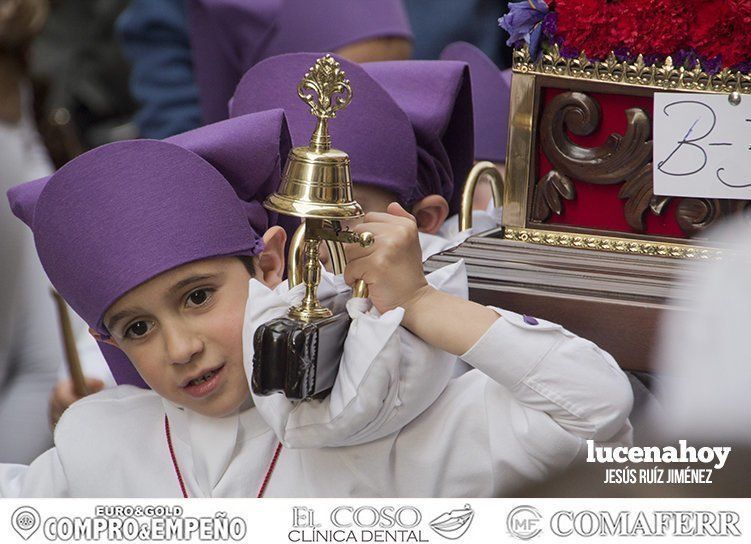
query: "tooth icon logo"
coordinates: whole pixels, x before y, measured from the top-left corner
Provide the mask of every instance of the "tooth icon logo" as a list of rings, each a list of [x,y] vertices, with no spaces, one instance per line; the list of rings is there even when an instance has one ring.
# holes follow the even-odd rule
[[[465,504],[463,508],[449,511],[442,514],[431,521],[429,525],[438,535],[450,540],[455,540],[461,538],[468,530],[473,520],[475,514],[469,504]]]
[[[11,518],[11,524],[15,531],[25,540],[27,540],[36,532],[40,525],[40,516],[36,509],[28,506],[24,506],[17,509],[13,514]]]

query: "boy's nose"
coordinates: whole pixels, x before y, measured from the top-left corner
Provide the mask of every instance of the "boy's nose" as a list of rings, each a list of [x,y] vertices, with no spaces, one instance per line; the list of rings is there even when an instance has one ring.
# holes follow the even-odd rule
[[[185,364],[191,362],[194,357],[203,351],[204,345],[201,337],[188,327],[181,324],[173,324],[163,328],[166,353],[170,363],[175,364]]]

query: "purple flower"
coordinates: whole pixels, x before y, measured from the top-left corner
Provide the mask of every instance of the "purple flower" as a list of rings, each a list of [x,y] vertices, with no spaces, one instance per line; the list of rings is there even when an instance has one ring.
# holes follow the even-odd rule
[[[524,0],[516,2],[509,3],[509,12],[499,19],[499,25],[511,35],[506,43],[511,47],[522,41],[528,44],[532,58],[536,59],[539,51],[543,30],[541,23],[548,13],[548,4],[543,0]]]
[[[558,14],[555,12],[548,12],[545,16],[542,22],[542,30],[544,35],[548,38],[552,38],[556,35],[557,31],[557,24]]]
[[[579,57],[580,53],[579,49],[573,46],[567,45],[563,45],[560,50],[560,53],[562,57],[571,59]]]
[[[673,56],[675,66],[682,66],[688,69],[693,69],[696,63],[697,57],[696,51],[692,48],[688,48],[680,49]]]
[[[712,58],[705,58],[701,60],[702,67],[707,74],[711,76],[716,74],[721,71],[722,67],[722,58],[720,54]]]
[[[745,74],[751,73],[751,61],[744,61],[733,68],[738,71]]]
[[[621,62],[632,62],[634,59],[633,55],[631,55],[628,49],[624,46],[620,46],[615,48],[613,52],[617,60]]]
[[[660,64],[665,60],[665,56],[657,53],[651,53],[644,55],[644,62],[647,66]]]

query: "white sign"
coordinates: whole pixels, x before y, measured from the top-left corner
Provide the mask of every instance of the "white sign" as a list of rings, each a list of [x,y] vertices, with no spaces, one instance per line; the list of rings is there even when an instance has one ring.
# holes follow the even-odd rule
[[[660,195],[694,197],[740,199],[751,199],[751,96],[743,96],[736,106],[729,99],[729,95],[689,93],[654,93],[653,125],[654,129],[653,168],[654,194]]]

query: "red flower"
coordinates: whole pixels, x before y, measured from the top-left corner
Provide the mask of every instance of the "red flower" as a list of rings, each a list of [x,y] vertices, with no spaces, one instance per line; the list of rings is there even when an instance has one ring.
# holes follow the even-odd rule
[[[632,54],[656,55],[667,56],[687,45],[688,32],[695,9],[692,0],[621,0],[622,10],[618,17],[616,25],[617,30],[616,34],[618,39],[622,41]]]
[[[554,6],[558,16],[557,26],[559,35],[563,37],[567,46],[585,51],[590,58],[603,58],[618,45],[612,37],[612,23],[614,14],[613,4],[620,2],[609,2],[605,0],[556,0]]]
[[[563,38],[566,47],[586,52],[590,58],[602,59],[612,51],[627,51],[632,55],[639,54],[665,56],[672,55],[681,50],[695,49],[700,56],[706,59],[721,58],[723,66],[732,67],[751,60],[751,0],[552,0],[548,5],[558,14],[557,27],[559,36]]]
[[[696,18],[689,30],[691,43],[702,57],[710,58],[721,56],[724,66],[731,67],[751,59],[751,0],[708,0],[700,3],[697,9]]]

